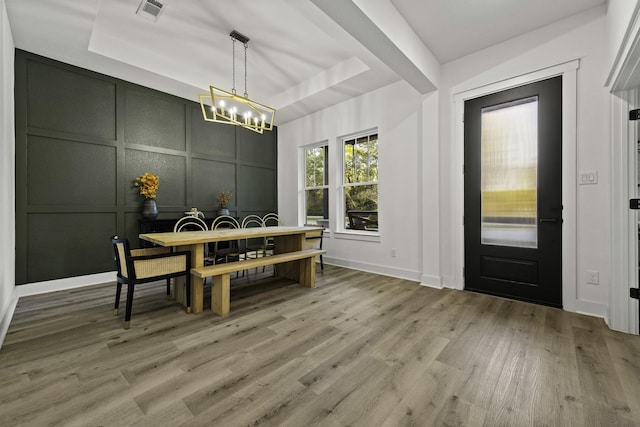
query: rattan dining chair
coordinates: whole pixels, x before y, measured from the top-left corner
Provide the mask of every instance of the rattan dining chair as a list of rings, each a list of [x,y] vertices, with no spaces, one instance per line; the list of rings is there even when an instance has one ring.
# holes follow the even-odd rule
[[[129,330],[135,286],[141,284],[166,280],[166,294],[169,299],[171,278],[185,276],[187,313],[191,313],[191,292],[190,281],[191,255],[190,251],[180,252],[170,252],[170,248],[162,247],[135,249],[131,249],[127,239],[114,236],[111,240],[114,248],[114,252],[117,268],[117,285],[114,311],[114,315],[118,314],[121,291],[123,283],[127,285],[127,296],[125,318],[123,328]]]

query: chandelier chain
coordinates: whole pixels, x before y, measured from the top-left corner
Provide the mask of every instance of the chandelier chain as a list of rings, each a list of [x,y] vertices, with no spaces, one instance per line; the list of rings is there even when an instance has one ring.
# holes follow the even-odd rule
[[[247,56],[248,44],[246,43],[244,43],[244,64],[245,80],[245,84],[244,97],[247,98],[248,98],[247,80]]]
[[[236,39],[232,37],[232,88],[232,93],[236,95],[235,82],[235,76],[236,72],[235,65],[235,51]]]

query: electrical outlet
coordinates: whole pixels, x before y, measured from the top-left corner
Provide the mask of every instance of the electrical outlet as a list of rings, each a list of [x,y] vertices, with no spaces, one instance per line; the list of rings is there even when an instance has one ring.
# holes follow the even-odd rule
[[[598,285],[599,283],[599,272],[597,271],[591,270],[587,270],[587,283],[590,284]]]
[[[396,257],[396,250],[397,249],[393,248],[391,250],[391,257]]]

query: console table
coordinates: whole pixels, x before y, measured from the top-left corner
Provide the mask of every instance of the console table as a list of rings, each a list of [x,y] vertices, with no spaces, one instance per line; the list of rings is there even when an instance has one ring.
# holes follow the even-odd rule
[[[147,219],[139,219],[139,234],[142,234],[158,232],[172,232],[175,224],[178,220],[178,218],[173,219],[155,219],[151,220]],[[143,248],[147,247],[151,247],[156,246],[150,242],[143,239],[139,239],[139,247]]]

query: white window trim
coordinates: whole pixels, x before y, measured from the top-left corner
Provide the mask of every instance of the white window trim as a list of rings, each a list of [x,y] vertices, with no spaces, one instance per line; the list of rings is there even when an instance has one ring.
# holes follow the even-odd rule
[[[299,213],[299,224],[302,225],[306,223],[307,219],[306,196],[306,190],[327,189],[328,194],[330,191],[330,178],[327,179],[327,184],[320,186],[316,186],[306,187],[306,151],[310,149],[325,147],[327,148],[327,152],[325,160],[325,168],[327,168],[327,161],[328,163],[330,149],[328,140],[322,141],[300,147],[300,155],[299,164],[301,165],[300,174],[299,206],[301,207]],[[330,227],[326,227],[324,232],[326,235]],[[325,174],[329,174],[329,171],[325,169]],[[328,202],[331,206],[330,200]],[[329,206],[329,213],[331,210]]]

